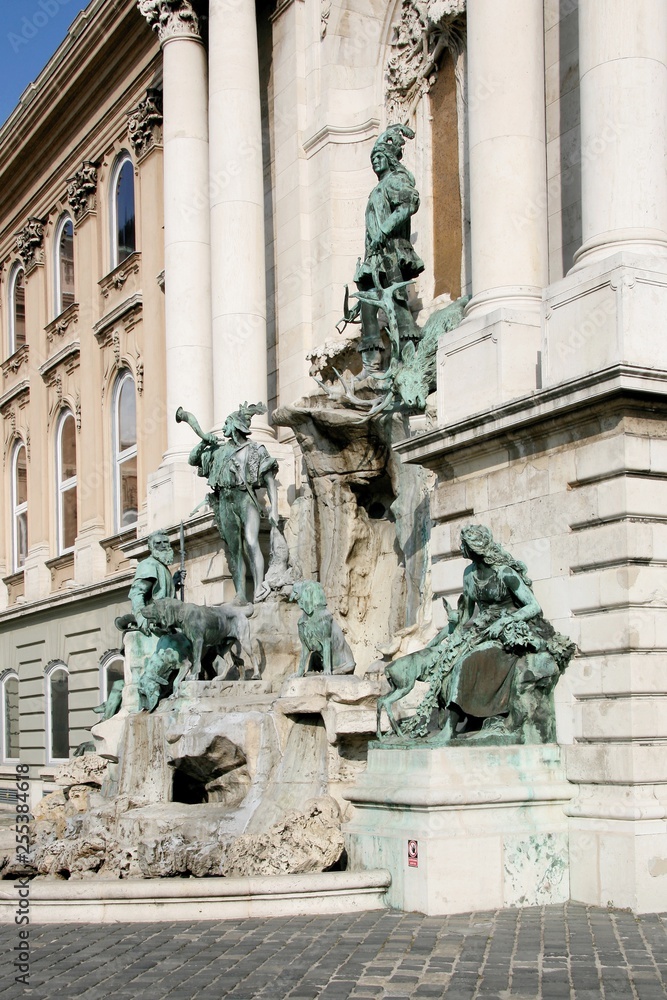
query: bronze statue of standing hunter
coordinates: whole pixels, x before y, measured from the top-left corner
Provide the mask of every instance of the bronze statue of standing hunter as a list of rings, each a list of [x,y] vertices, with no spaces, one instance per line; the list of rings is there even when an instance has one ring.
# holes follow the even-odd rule
[[[194,416],[179,406],[175,421],[188,423],[201,440],[191,451],[188,462],[197,468],[198,475],[207,479],[210,490],[207,500],[213,511],[215,522],[221,538],[226,545],[230,569],[236,593],[234,603],[241,605],[248,604],[246,592],[246,563],[249,567],[253,582],[253,603],[261,602],[272,590],[265,580],[265,565],[259,542],[260,521],[265,512],[257,495],[259,488],[266,488],[269,500],[268,518],[273,530],[278,531],[278,496],[275,476],[278,470],[278,461],[270,456],[265,446],[252,441],[250,423],[253,415],[267,411],[262,403],[248,405],[247,401],[227,417],[223,430],[225,440],[212,433],[205,433]]]

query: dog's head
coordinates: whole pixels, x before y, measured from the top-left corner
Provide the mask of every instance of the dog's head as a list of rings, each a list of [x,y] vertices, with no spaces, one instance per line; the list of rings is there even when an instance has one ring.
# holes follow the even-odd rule
[[[308,580],[300,581],[293,585],[289,600],[296,602],[306,615],[311,616],[318,608],[326,608],[326,599],[323,588],[319,582]]]
[[[142,613],[146,620],[159,627],[164,628],[170,628],[179,623],[180,617],[178,613],[182,603],[172,598],[163,598],[152,601],[142,609]]]

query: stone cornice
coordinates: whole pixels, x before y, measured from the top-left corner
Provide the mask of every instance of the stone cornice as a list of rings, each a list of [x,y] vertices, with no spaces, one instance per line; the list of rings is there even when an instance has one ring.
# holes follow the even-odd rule
[[[119,291],[125,284],[131,274],[139,274],[140,270],[141,254],[138,250],[130,255],[110,272],[98,281],[98,285],[104,299],[107,299],[113,290]]]
[[[105,342],[108,333],[114,325],[122,321],[126,325],[133,325],[133,320],[143,307],[143,299],[142,294],[138,292],[125,300],[98,321],[93,327],[93,332],[96,338],[101,345]]]
[[[45,327],[45,331],[48,343],[52,344],[56,337],[62,337],[71,326],[75,326],[78,322],[79,308],[79,303],[74,302],[64,310]]]
[[[379,126],[379,119],[372,118],[363,123],[345,126],[326,125],[303,141],[303,150],[309,158],[329,143],[349,143],[365,141],[377,137]]]
[[[78,365],[80,353],[80,341],[75,341],[66,344],[50,358],[40,366],[39,373],[46,382],[53,372],[61,365],[65,365],[72,368]]]
[[[201,41],[199,20],[190,0],[137,0],[139,12],[145,17],[149,25],[157,34],[162,45],[175,38],[183,38]]]
[[[60,47],[34,82],[26,91],[0,131],[0,214],[5,220],[1,254],[4,258],[10,251],[10,234],[24,224],[26,214],[45,215],[64,194],[68,181],[80,166],[83,158],[92,159],[100,158],[117,137],[127,111],[151,82],[159,78],[162,62],[157,39],[148,31],[136,8],[136,0],[91,0],[87,8],[77,15]],[[100,65],[104,66],[105,86],[99,86]],[[118,90],[126,95],[120,100],[111,100],[111,94]]]
[[[667,397],[667,372],[619,363],[601,371],[538,391],[456,422],[408,438],[393,447],[405,460],[436,469],[448,460],[448,456],[470,450],[483,450],[524,440],[528,429],[534,430],[566,419],[573,424],[589,419],[597,407],[608,408],[612,405],[627,405],[628,400],[654,408],[656,396],[664,402]]]
[[[118,592],[123,594],[123,600],[126,596],[126,590],[134,575],[134,570],[128,570],[113,576],[103,583],[99,583],[92,585],[74,587],[66,591],[56,593],[34,602],[11,606],[7,609],[0,611],[0,621],[6,621],[16,617],[42,613],[52,614],[52,609],[65,605],[101,597],[109,593]]]
[[[22,395],[29,396],[30,386],[29,380],[26,378],[11,388],[0,397],[0,411],[4,410],[6,406]]]
[[[11,375],[16,375],[22,366],[28,364],[29,356],[29,344],[22,344],[1,366],[4,379],[8,379]]]
[[[276,20],[298,0],[279,0],[274,11],[269,17],[270,21],[272,22]],[[299,0],[297,1],[303,3],[305,0]]]

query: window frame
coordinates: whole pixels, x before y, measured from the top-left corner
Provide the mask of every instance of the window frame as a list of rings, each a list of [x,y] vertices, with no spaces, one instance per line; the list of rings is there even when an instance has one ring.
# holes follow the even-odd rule
[[[17,671],[10,668],[4,672],[0,678],[0,761],[4,764],[10,765],[20,763],[20,755],[16,757],[11,757],[6,753],[7,747],[6,714],[6,684],[10,679],[15,679],[19,685],[19,706],[20,704],[20,680]]]
[[[132,525],[122,525],[121,498],[121,466],[126,462],[138,456],[138,443],[120,452],[120,399],[122,390],[127,381],[131,381],[135,396],[135,437],[137,437],[136,402],[136,383],[132,372],[128,369],[123,369],[118,376],[114,385],[113,402],[112,442],[114,477],[114,531],[120,532]],[[138,508],[137,517],[133,523],[138,519]]]
[[[102,657],[99,662],[99,683],[100,703],[104,703],[107,699],[110,693],[107,687],[107,672],[109,667],[117,661],[121,664],[123,675],[124,675],[125,658],[122,650],[108,650]]]
[[[20,262],[16,262],[13,266],[9,276],[8,291],[8,357],[11,357],[22,345],[16,345],[16,312],[15,299],[16,285],[19,274],[23,274],[23,281],[24,297],[26,288],[25,277],[25,268]],[[24,344],[27,342],[27,323],[26,330]]]
[[[64,555],[74,551],[75,545],[64,547],[63,524],[64,495],[72,489],[77,490],[78,484],[78,454],[76,454],[76,421],[73,413],[68,407],[60,412],[56,432],[56,473],[57,529],[56,534],[58,555]],[[62,444],[63,428],[66,422],[70,417],[74,422],[76,467],[77,474],[64,481],[62,477]],[[78,534],[78,494],[77,497],[77,512],[76,525],[77,529],[75,539]]]
[[[26,466],[27,471],[27,449],[23,440],[19,438],[13,448],[11,462],[10,500],[12,523],[12,535],[11,558],[12,572],[17,573],[21,571],[26,561],[19,565],[18,558],[19,551],[18,540],[18,519],[21,513],[26,513],[26,558],[28,549],[27,517],[28,513],[28,499],[21,504],[17,504],[18,482],[17,472],[18,458],[21,450],[25,450]]]
[[[111,258],[111,270],[113,270],[123,262],[119,260],[118,233],[118,219],[117,186],[121,171],[126,163],[130,164],[132,169],[134,210],[135,236],[135,246],[132,252],[136,252],[137,218],[137,209],[135,174],[135,163],[127,150],[123,150],[118,156],[112,170],[109,190],[110,194]]]
[[[67,762],[69,758],[70,724],[69,695],[69,680],[70,672],[66,664],[62,661],[56,661],[47,666],[44,674],[45,682],[45,739],[46,763],[50,765],[59,765]],[[53,722],[51,688],[51,678],[59,671],[63,671],[68,679],[68,700],[67,721],[68,743],[68,757],[62,758],[53,756]]]
[[[65,226],[69,223],[72,227],[72,237],[73,241],[72,258],[74,263],[74,233],[75,231],[73,219],[68,213],[64,213],[60,218],[55,230],[54,251],[54,318],[58,316],[69,307],[62,304],[61,265],[60,244]],[[74,300],[76,302],[76,296],[73,290]]]

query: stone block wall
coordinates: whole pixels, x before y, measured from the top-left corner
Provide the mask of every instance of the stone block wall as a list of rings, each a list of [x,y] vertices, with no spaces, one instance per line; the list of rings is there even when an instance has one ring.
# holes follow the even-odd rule
[[[662,759],[667,730],[667,678],[663,667],[667,640],[667,527],[664,516],[667,475],[667,420],[654,401],[634,401],[620,396],[566,413],[563,398],[550,416],[523,428],[515,416],[485,444],[480,426],[428,462],[439,474],[433,501],[433,594],[457,601],[465,562],[458,550],[460,528],[471,521],[487,524],[502,545],[525,562],[547,619],[576,642],[580,651],[555,690],[558,742],[568,744],[566,774],[578,791],[569,807],[573,898],[589,902],[608,902],[641,910],[659,909],[667,891],[667,787]],[[620,864],[628,864],[631,873],[619,881],[613,871]],[[540,403],[526,403],[522,417],[532,408],[534,417]]]

